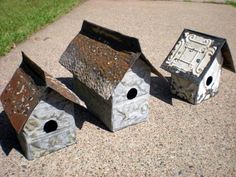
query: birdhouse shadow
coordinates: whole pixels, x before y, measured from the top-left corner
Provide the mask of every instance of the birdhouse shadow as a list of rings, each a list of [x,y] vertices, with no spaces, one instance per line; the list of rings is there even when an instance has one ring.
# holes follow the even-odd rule
[[[181,98],[176,95],[172,94],[170,90],[171,77],[165,77],[168,82],[167,82],[163,79],[159,77],[151,77],[151,83],[150,94],[155,97],[171,105],[173,105],[172,101],[174,100],[172,99],[177,99],[184,102],[189,103],[187,100]]]
[[[156,77],[152,76],[151,79],[150,94],[155,97],[171,105],[172,105],[172,97],[173,97],[170,91],[170,82],[171,78],[169,77],[165,77],[168,82],[163,79],[164,78]]]
[[[68,87],[66,88],[68,88],[73,91],[73,78],[71,77],[58,77],[60,78],[55,78],[57,79],[62,83]]]
[[[74,115],[75,121],[75,125],[76,123],[77,128],[82,129],[84,122],[88,122],[95,125],[96,126],[101,129],[109,131],[107,127],[97,118],[84,107],[80,105],[75,104]],[[62,77],[60,78],[56,78],[64,84],[71,90],[74,92],[73,79],[74,78],[66,77]]]
[[[89,122],[89,123],[93,124],[99,128],[103,129],[104,130],[110,131],[104,124],[84,107],[83,107],[79,105],[75,105],[75,123],[77,127],[77,128],[82,129],[83,125],[85,122]]]
[[[20,144],[17,138],[17,135],[14,129],[9,121],[5,112],[6,111],[2,111],[0,114],[0,144],[2,149],[6,156],[7,154],[7,157],[13,148],[22,154],[23,154]]]

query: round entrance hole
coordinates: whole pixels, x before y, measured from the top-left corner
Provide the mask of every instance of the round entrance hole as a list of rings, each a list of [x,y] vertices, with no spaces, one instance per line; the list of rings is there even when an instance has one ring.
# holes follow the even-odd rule
[[[207,79],[206,84],[208,86],[212,83],[213,79],[212,75],[211,77],[210,75]]]
[[[58,125],[56,121],[52,120],[51,120],[47,122],[46,122],[44,126],[44,131],[47,133],[53,132],[53,131],[57,130]]]
[[[137,95],[137,89],[133,88],[129,90],[127,94],[127,98],[130,100],[136,97]]]

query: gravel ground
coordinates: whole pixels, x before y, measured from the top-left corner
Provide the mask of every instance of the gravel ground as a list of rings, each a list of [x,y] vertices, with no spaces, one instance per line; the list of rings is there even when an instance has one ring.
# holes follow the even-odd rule
[[[33,161],[27,161],[22,154],[14,133],[0,105],[0,142],[1,146],[0,161],[0,176],[94,176],[197,176],[201,177],[214,176],[236,176],[236,96],[236,75],[224,69],[221,78],[220,91],[217,96],[196,106],[185,102],[175,97],[171,96],[168,85],[160,79],[154,76],[152,78],[150,105],[151,109],[148,121],[113,133],[106,130],[100,121],[87,112],[85,108],[79,107],[77,110],[76,123],[78,127],[77,136],[78,143],[62,150]],[[174,44],[183,29],[187,28],[227,38],[234,60],[236,56],[236,8],[224,5],[178,2],[148,1],[87,1],[54,23],[46,27],[19,45],[8,54],[0,59],[0,94],[21,61],[20,51],[22,50],[44,69],[54,76],[64,80],[72,75],[57,62],[60,56],[74,36],[79,32],[83,19],[90,21],[135,37],[139,38],[144,53],[154,65],[158,68]],[[167,72],[160,70],[165,76],[170,77]],[[71,84],[71,78],[66,82]]]

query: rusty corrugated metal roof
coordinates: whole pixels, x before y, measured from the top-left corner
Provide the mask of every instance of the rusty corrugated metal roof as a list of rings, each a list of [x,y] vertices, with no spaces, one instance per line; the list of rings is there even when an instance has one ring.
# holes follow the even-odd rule
[[[37,65],[33,62],[22,52],[23,59],[21,64],[19,68],[15,72],[12,78],[4,90],[1,96],[1,101],[4,109],[9,118],[12,125],[15,129],[17,133],[19,133],[28,119],[33,110],[39,102],[45,93],[46,89],[50,88],[54,90],[66,98],[76,103],[79,103],[79,98],[63,84],[48,74],[44,71]]]
[[[30,76],[26,74],[24,70],[21,67],[17,69],[12,78],[4,90],[1,96],[1,101],[4,109],[9,118],[11,123],[18,133],[23,127],[23,126],[28,119],[28,118],[35,107],[37,105],[45,90],[44,86],[40,84],[35,84],[35,82]]]
[[[141,51],[138,39],[124,35],[119,33],[94,24],[84,21],[82,28],[80,32],[71,42],[61,57],[59,62],[67,69],[77,76],[79,80],[83,83],[88,87],[94,90],[101,96],[106,99],[109,99],[112,91],[122,79],[129,68],[133,65],[135,61],[139,58],[145,61],[151,68],[152,72],[158,75],[163,77],[152,65],[144,56]]]

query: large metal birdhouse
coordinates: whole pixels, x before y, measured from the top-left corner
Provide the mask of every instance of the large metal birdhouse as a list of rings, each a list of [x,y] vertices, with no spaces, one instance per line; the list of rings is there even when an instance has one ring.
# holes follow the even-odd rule
[[[152,72],[160,76],[162,76],[145,57],[142,53],[140,48],[139,41],[135,38],[129,37],[116,32],[88,22],[84,21],[80,33],[74,38],[65,51],[59,61],[64,67],[73,73],[75,84],[75,90],[80,98],[84,101],[90,111],[103,121],[106,126],[112,131],[115,131],[134,124],[145,121],[147,119],[149,107],[148,103],[150,87],[150,73]]]
[[[233,62],[228,45],[226,39],[221,38],[209,35],[186,29],[182,33],[178,40],[169,54],[163,63],[161,67],[162,68],[171,73],[171,92],[193,104],[197,104],[215,95],[218,91],[222,66],[227,69],[231,71],[235,72],[235,68]]]

